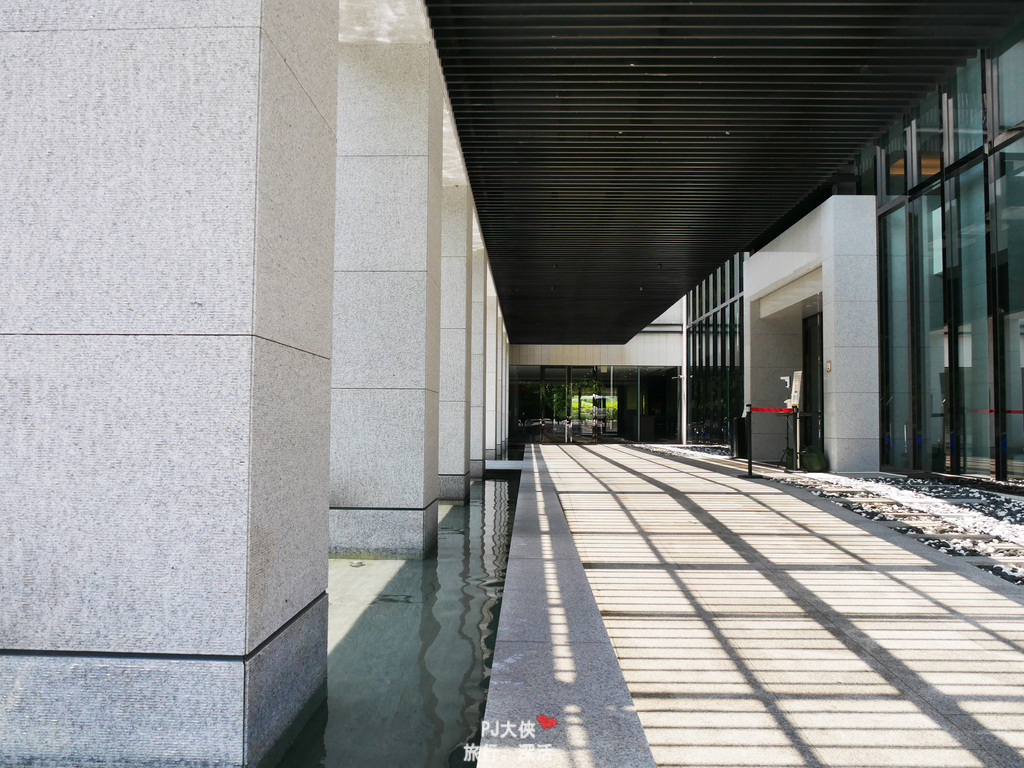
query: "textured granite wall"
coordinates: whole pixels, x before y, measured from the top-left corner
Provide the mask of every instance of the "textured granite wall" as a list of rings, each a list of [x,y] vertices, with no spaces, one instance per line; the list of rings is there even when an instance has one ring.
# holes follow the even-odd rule
[[[492,460],[496,458],[495,451],[497,440],[496,425],[497,421],[496,408],[498,393],[497,365],[499,361],[498,338],[497,329],[498,325],[497,312],[498,308],[497,297],[489,290],[486,300],[485,384],[485,425],[484,458]]]
[[[880,457],[879,379],[877,241],[875,202],[871,196],[836,196],[824,205],[829,226],[823,234],[823,359],[829,363],[824,376],[825,448],[835,470],[851,472],[878,472]]]
[[[338,116],[333,361],[331,380],[331,552],[338,554],[389,554],[416,558],[432,550],[436,540],[441,288],[441,227],[443,78],[428,29],[421,42],[359,42],[338,44]]]
[[[472,246],[472,201],[468,186],[444,186],[442,198],[442,300],[441,304],[439,454],[440,499],[457,501],[469,499],[469,431],[470,341]]]
[[[473,264],[471,282],[472,308],[471,323],[470,412],[470,473],[472,478],[482,478],[484,469],[485,416],[486,326],[486,290],[488,269],[486,251],[482,245],[475,244],[472,253]]]
[[[509,377],[508,373],[509,367],[510,347],[507,333],[502,317],[501,326],[501,337],[502,341],[501,348],[501,364],[498,369],[500,380],[501,391],[499,405],[500,412],[498,426],[502,453],[504,456],[508,443],[509,424],[508,420],[509,392]]]
[[[778,394],[771,406],[780,407],[785,394],[777,378],[801,368],[801,337],[802,297],[811,289],[799,287],[820,275],[820,304],[823,332],[824,439],[832,470],[843,472],[877,472],[879,465],[877,286],[877,252],[874,199],[870,196],[836,196],[829,199],[745,262],[745,309],[747,313],[745,354],[747,401],[761,406],[759,399],[765,392]],[[785,442],[782,419],[761,416],[761,427],[755,427],[755,457],[776,460]],[[771,314],[763,318],[765,303],[771,306]]]
[[[502,458],[504,454],[504,413],[507,401],[505,390],[505,376],[503,372],[507,371],[506,356],[507,351],[504,334],[503,317],[499,304],[497,310],[497,323],[496,336],[498,348],[495,374],[496,378],[495,427],[495,442],[496,458]]]
[[[0,699],[0,762],[60,765],[129,763],[242,765],[266,749],[304,712],[322,676],[315,667],[294,670],[291,653],[268,690],[268,716],[245,723],[247,665],[285,636],[277,631],[320,597],[326,586],[331,270],[333,247],[337,4],[321,0],[232,0],[223,4],[11,1],[0,14],[0,68],[9,87],[0,90],[0,183],[2,286],[0,300],[0,351],[6,384],[0,431],[10,437],[0,460],[0,534],[11,556],[0,574],[0,662],[10,695]],[[324,653],[326,630],[310,624],[302,636],[311,658]]]

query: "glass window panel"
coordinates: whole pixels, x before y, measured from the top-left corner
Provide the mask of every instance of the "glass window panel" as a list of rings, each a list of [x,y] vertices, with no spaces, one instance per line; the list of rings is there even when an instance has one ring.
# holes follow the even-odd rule
[[[603,409],[603,400],[606,395],[607,378],[602,374],[600,367],[590,366],[571,366],[570,371],[570,397],[569,408],[571,415],[571,434],[573,438],[588,442],[601,436],[604,416],[595,433],[594,399],[597,396],[599,412]]]
[[[742,311],[740,302],[733,302],[730,306],[730,332],[732,339],[732,346],[733,356],[731,362],[730,392],[731,416],[736,417],[740,415],[743,409],[743,392],[741,335],[737,314]]]
[[[889,199],[906,193],[906,154],[904,130],[901,122],[891,128],[886,135],[884,144],[885,152],[885,192]]]
[[[937,185],[915,200],[913,209],[916,221],[914,267],[916,274],[917,300],[914,307],[915,335],[912,346],[916,348],[917,371],[919,378],[919,386],[916,411],[918,428],[917,457],[917,468],[929,471],[948,470],[947,434],[945,428],[948,423],[947,404],[948,372],[947,331],[944,320],[943,279],[942,196]]]
[[[954,153],[957,160],[982,146],[984,137],[984,123],[983,114],[981,60],[980,54],[959,68],[948,84],[949,96],[952,102],[953,136]]]
[[[954,234],[952,240],[959,269],[959,315],[957,337],[961,399],[961,422],[963,426],[960,438],[963,473],[987,476],[992,470],[992,417],[993,399],[989,368],[988,300],[985,227],[985,194],[983,165],[979,164],[961,174],[955,181]]]
[[[999,120],[1000,132],[1005,131],[1024,121],[1024,41],[1020,41],[998,58],[999,104]]]
[[[998,154],[993,218],[999,275],[1001,301],[1004,305],[1004,380],[1006,396],[1006,453],[1008,474],[1013,477],[1024,477],[1024,145],[1019,144]]]
[[[911,464],[910,445],[910,361],[909,348],[906,225],[905,209],[901,208],[882,218],[883,272],[885,302],[883,336],[886,368],[883,380],[883,462],[894,467],[909,468]]]
[[[937,92],[926,96],[914,111],[914,125],[916,133],[917,155],[916,181],[923,181],[941,172],[943,159],[942,148],[941,96]]]

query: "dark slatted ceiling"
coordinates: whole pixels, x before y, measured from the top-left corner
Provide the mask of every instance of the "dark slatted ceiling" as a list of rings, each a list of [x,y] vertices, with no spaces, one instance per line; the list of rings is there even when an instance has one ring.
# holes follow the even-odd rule
[[[509,336],[514,343],[624,343],[732,254],[745,249],[809,195],[826,188],[851,162],[857,150],[977,49],[1000,35],[1024,12],[1023,2],[861,2],[574,2],[426,0]]]

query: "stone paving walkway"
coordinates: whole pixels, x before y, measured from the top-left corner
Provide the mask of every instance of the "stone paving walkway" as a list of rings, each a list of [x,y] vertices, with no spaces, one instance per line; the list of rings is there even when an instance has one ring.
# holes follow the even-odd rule
[[[538,467],[548,475],[564,513],[651,749],[658,766],[807,766],[950,768],[962,766],[1024,766],[1024,590],[943,555],[807,493],[742,478],[710,464],[655,456],[625,446],[535,446]]]

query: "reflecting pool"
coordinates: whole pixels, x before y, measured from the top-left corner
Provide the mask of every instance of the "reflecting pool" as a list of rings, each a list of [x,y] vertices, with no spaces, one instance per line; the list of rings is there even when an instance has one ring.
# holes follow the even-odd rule
[[[504,471],[472,484],[470,502],[465,505],[440,505],[437,558],[423,561],[331,559],[329,577],[328,697],[277,768],[412,767],[476,766],[463,760],[465,743],[479,743],[479,728],[483,713],[520,473]]]

